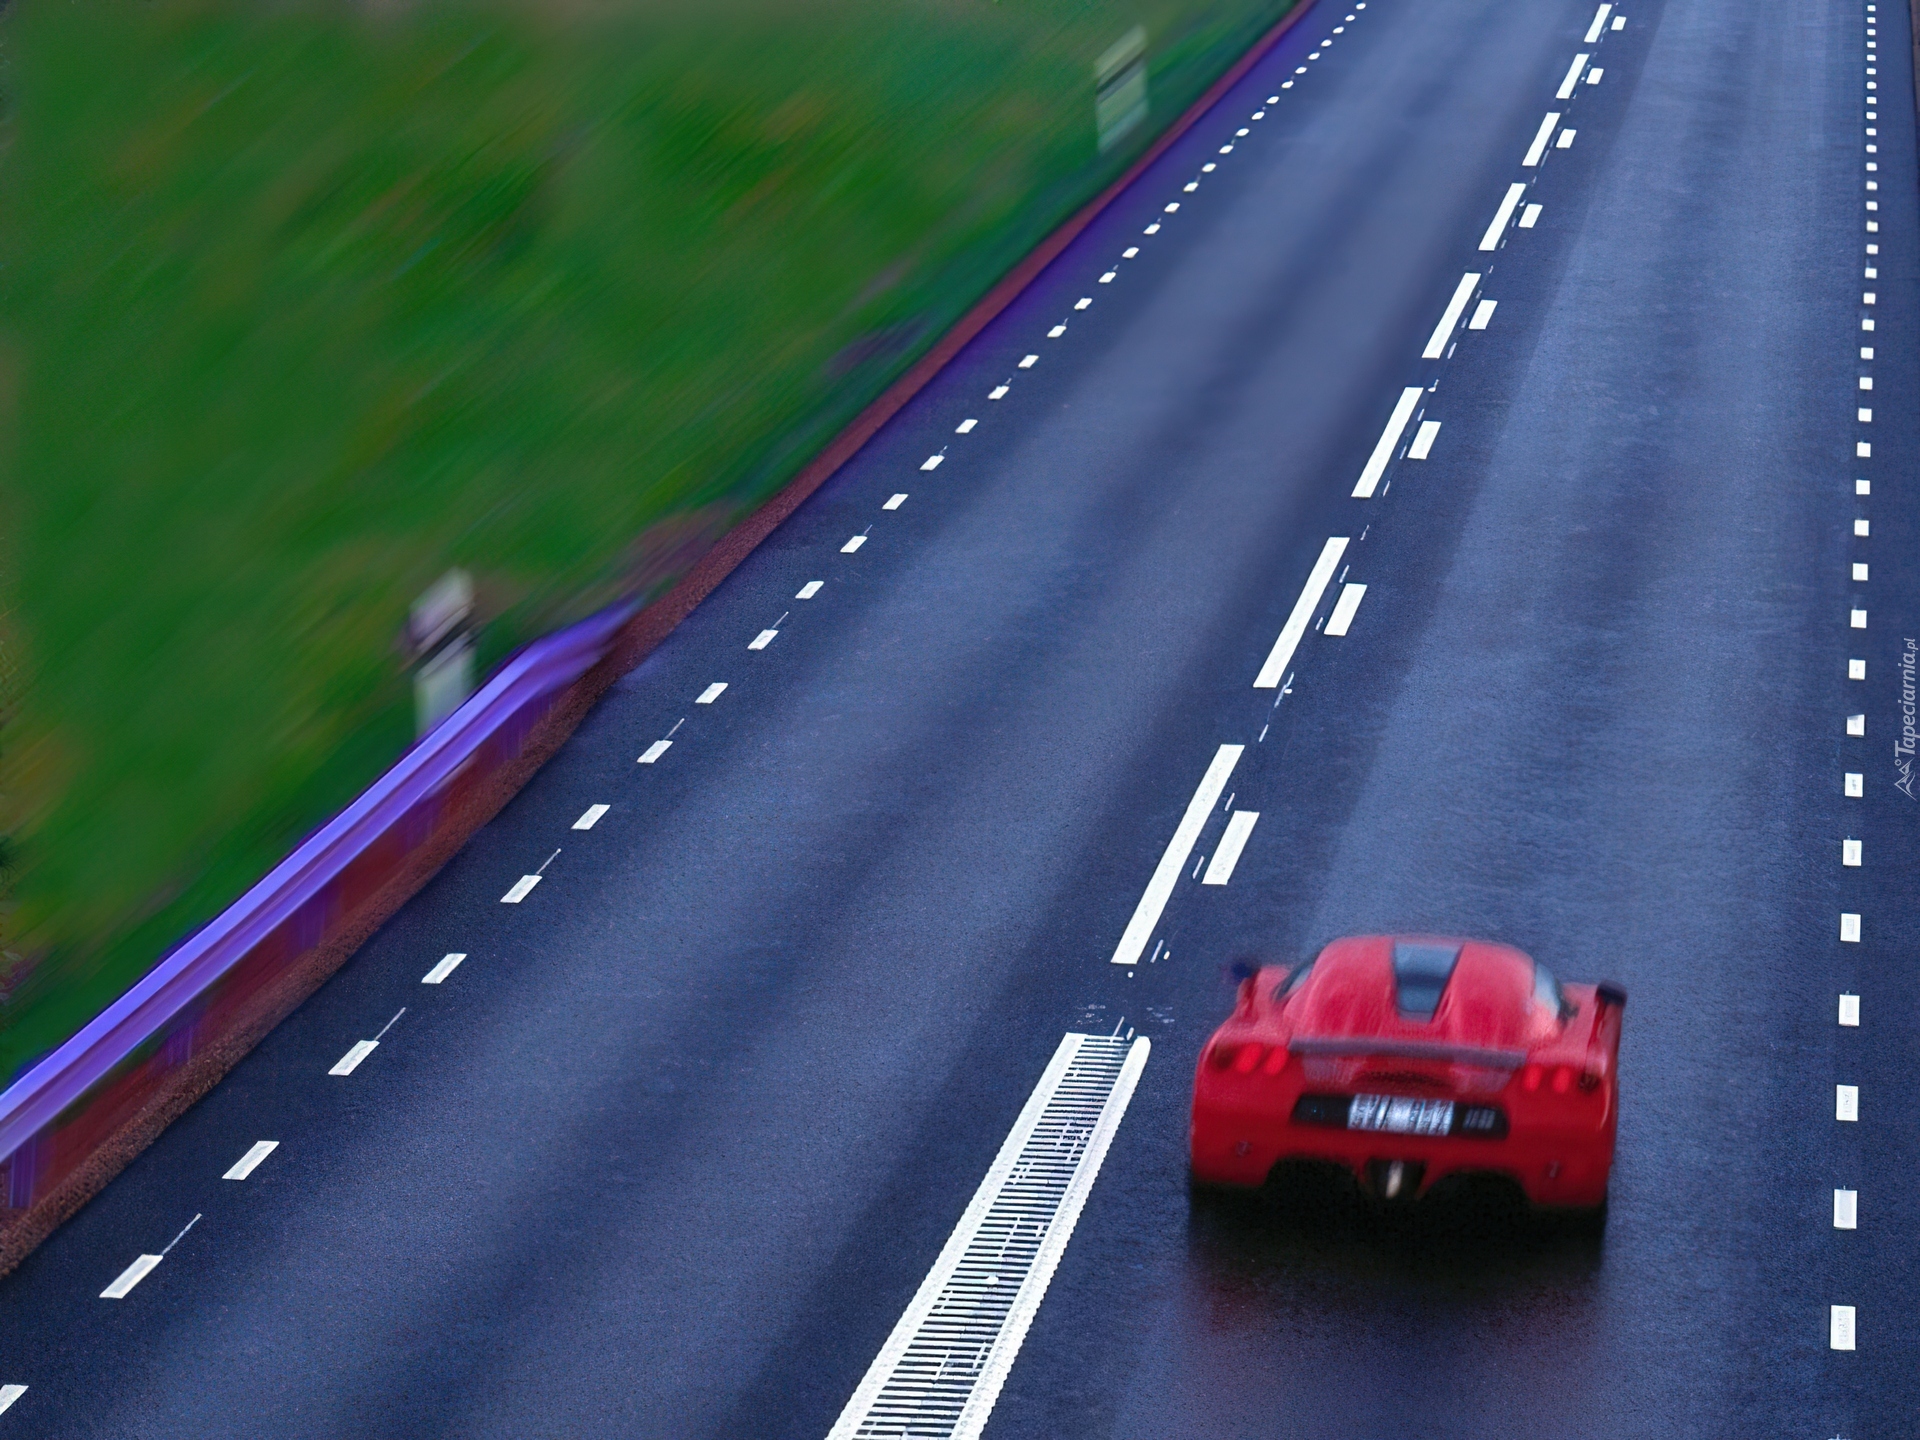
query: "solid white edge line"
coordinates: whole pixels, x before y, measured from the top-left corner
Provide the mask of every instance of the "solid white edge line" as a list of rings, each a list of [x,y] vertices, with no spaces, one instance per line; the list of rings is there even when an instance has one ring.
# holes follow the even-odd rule
[[[610,811],[610,805],[603,803],[596,803],[588,808],[573,824],[571,828],[580,831],[591,830],[599,819]]]
[[[1196,841],[1245,747],[1237,744],[1221,744],[1217,750],[1144,891],[1112,957],[1111,964],[1137,965]]]
[[[0,1386],[0,1413],[4,1413],[8,1409],[27,1392],[29,1386],[22,1384],[6,1384]]]
[[[1023,1150],[1084,1041],[1101,1037],[1070,1033],[1065,1035],[950,1237],[830,1431],[827,1440],[852,1440],[955,1272],[1001,1194]],[[979,1435],[1053,1274],[1151,1050],[1143,1036],[1134,1042],[1094,1127],[1076,1173],[1058,1207],[966,1405],[957,1420],[951,1437]],[[990,1385],[984,1406],[975,1403]]]
[[[1272,649],[1253,683],[1255,688],[1277,688],[1332,576],[1349,542],[1349,537],[1335,536],[1328,539]]]
[[[1561,118],[1561,112],[1547,112],[1522,162],[1523,167],[1533,167],[1537,166],[1549,143],[1554,128]]]
[[[1441,428],[1441,422],[1434,420],[1423,420],[1419,426],[1407,453],[1407,458],[1415,460],[1424,460],[1429,458],[1433,444]]]
[[[123,1298],[162,1262],[161,1255],[142,1254],[131,1264],[101,1293],[100,1298],[119,1300]]]
[[[1467,272],[1462,277],[1422,353],[1422,358],[1433,359],[1440,357],[1481,277],[1480,272]]]
[[[1603,30],[1608,17],[1613,7],[1610,3],[1600,5],[1593,21],[1582,43],[1596,43]]]
[[[1415,386],[1404,389],[1351,494],[1353,498],[1371,498],[1399,442],[1400,437],[1425,391],[1424,387]]]
[[[328,1072],[329,1076],[349,1076],[378,1046],[379,1041],[364,1040],[356,1042]]]
[[[1346,635],[1367,589],[1367,585],[1349,583],[1344,586],[1323,632],[1326,636],[1341,637]]]
[[[1570,98],[1582,72],[1592,57],[1586,53],[1578,53],[1575,58],[1556,95],[1556,99],[1563,100]]]
[[[226,1180],[235,1181],[245,1180],[279,1145],[279,1141],[261,1141],[256,1143],[221,1177]]]
[[[985,1362],[981,1374],[953,1429],[953,1440],[976,1440],[983,1430],[1062,1257],[1150,1054],[1150,1042],[1144,1035],[1135,1040],[1089,1138],[1087,1146]]]
[[[1515,207],[1527,189],[1524,184],[1516,182],[1511,184],[1507,193],[1482,239],[1478,247],[1482,252],[1495,250],[1512,216]]]
[[[1261,812],[1240,810],[1233,813],[1202,879],[1202,884],[1222,886],[1228,883],[1246,843]]]
[[[467,952],[450,952],[437,962],[423,978],[421,983],[437,985],[443,983],[467,957]]]

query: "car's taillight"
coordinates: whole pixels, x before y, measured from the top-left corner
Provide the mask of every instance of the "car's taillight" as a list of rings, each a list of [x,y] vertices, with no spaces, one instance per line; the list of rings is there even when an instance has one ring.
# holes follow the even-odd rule
[[[1538,1065],[1527,1065],[1522,1072],[1522,1087],[1528,1091],[1535,1091],[1539,1089],[1543,1073]]]
[[[1266,1051],[1266,1047],[1258,1042],[1242,1045],[1234,1059],[1232,1068],[1239,1074],[1250,1074],[1258,1066]]]
[[[1269,1051],[1262,1069],[1263,1074],[1270,1077],[1279,1075],[1286,1065],[1288,1058],[1288,1050],[1283,1046],[1276,1046]]]
[[[1574,1075],[1571,1067],[1563,1066],[1556,1067],[1552,1079],[1552,1087],[1555,1093],[1564,1094],[1568,1092],[1572,1086]]]

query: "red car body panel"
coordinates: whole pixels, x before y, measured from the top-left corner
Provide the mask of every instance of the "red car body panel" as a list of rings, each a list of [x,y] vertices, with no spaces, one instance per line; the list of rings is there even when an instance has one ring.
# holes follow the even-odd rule
[[[1535,1207],[1587,1209],[1604,1203],[1614,1153],[1618,1104],[1617,1062],[1625,994],[1612,986],[1552,985],[1523,951],[1484,941],[1389,935],[1342,938],[1327,945],[1289,992],[1289,968],[1268,965],[1242,981],[1236,1010],[1203,1048],[1196,1071],[1191,1130],[1192,1174],[1201,1185],[1260,1188],[1282,1160],[1330,1161],[1353,1172],[1363,1188],[1381,1198],[1415,1199],[1449,1177],[1487,1173],[1512,1178]],[[1433,954],[1458,949],[1430,1013],[1419,1011],[1424,981],[1396,971],[1396,955]]]

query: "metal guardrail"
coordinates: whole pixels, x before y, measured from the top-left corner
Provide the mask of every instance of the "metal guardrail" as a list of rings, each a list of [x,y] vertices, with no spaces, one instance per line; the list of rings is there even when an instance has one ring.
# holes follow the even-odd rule
[[[462,819],[461,804],[522,755],[532,731],[574,683],[605,656],[635,608],[621,605],[527,646],[344,810],[320,828],[228,908],[170,952],[129,990],[0,1095],[0,1271],[9,1267],[117,1172],[166,1122],[190,1104],[331,972],[301,975],[329,945],[350,953],[349,932],[366,929],[366,907]]]

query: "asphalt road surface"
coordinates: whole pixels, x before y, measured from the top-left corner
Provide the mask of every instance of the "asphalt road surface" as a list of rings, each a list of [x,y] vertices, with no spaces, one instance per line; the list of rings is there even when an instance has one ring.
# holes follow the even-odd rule
[[[1920,1401],[1915,984],[1915,798],[1904,789],[1902,656],[1920,629],[1913,598],[1916,185],[1908,20],[1899,4],[1631,0],[1599,23],[1587,0],[1322,0],[1291,36],[597,709],[556,761],[334,980],[0,1288],[0,1437],[823,1437],[836,1426],[1070,1032],[1152,1042],[1084,1200],[1016,1349],[1001,1343],[991,1437],[1904,1436]],[[1627,985],[1620,1148],[1604,1238],[1529,1233],[1478,1249],[1412,1232],[1189,1204],[1183,1134],[1193,1058],[1230,1002],[1233,957],[1301,958],[1334,935],[1383,929],[1468,933],[1518,943],[1566,977]],[[1272,689],[1254,685],[1332,536],[1345,545]],[[1259,815],[1225,884],[1202,883],[1234,811]],[[101,1295],[140,1256],[165,1252],[119,1300]],[[1325,629],[1351,585],[1367,587],[1342,636]],[[1180,823],[1224,745],[1233,767]],[[278,1145],[243,1181],[221,1177],[265,1140]],[[1858,1228],[1835,1228],[1835,1191],[1855,1194]],[[328,1073],[360,1041],[379,1040],[349,1075]]]

